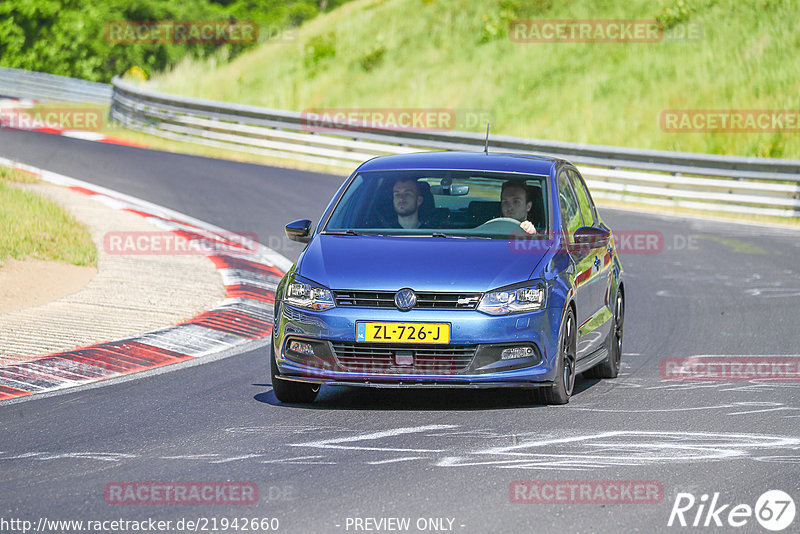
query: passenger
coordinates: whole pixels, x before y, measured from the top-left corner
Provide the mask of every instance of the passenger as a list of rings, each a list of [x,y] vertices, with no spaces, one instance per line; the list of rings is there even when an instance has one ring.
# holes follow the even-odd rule
[[[528,220],[528,216],[533,204],[527,189],[523,183],[514,181],[508,181],[502,184],[501,195],[501,204],[502,216],[515,219],[520,222],[520,226],[527,234],[536,234],[536,227]]]

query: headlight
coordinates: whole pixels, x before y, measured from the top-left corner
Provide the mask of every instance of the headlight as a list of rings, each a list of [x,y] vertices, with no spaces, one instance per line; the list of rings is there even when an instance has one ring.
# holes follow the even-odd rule
[[[296,281],[288,284],[286,292],[285,302],[293,306],[306,309],[318,311],[323,311],[335,306],[332,292],[328,289]]]
[[[501,315],[538,310],[543,308],[545,304],[546,294],[546,288],[545,284],[540,282],[528,286],[495,291],[484,294],[476,310],[492,315]]]

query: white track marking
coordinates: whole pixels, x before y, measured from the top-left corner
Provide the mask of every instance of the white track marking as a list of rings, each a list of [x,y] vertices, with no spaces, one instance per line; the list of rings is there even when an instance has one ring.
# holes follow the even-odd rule
[[[752,458],[756,461],[774,463],[789,463],[800,464],[800,456],[765,456],[759,457]]]
[[[712,410],[719,409],[736,408],[743,409],[747,407],[751,407],[755,409],[725,413],[725,415],[739,415],[777,411],[787,411],[800,410],[798,407],[790,407],[781,403],[769,402],[734,402],[730,403],[706,406],[695,406],[675,408],[635,409],[629,409],[625,412],[634,413],[657,413]],[[601,408],[583,407],[575,407],[574,410],[581,411],[619,413],[619,410]]]
[[[211,453],[209,454],[187,454],[181,455],[163,456],[159,459],[178,460],[200,460],[217,459],[220,455],[215,453]]]
[[[216,270],[222,276],[224,285],[236,285],[241,284],[253,286],[262,289],[273,291],[277,288],[280,278],[276,276],[262,275],[258,273],[236,269],[226,268]]]
[[[214,460],[209,463],[213,464],[221,464],[236,461],[247,459],[255,458],[265,456],[262,454],[246,454],[244,455],[227,458],[222,459]]]
[[[106,136],[102,134],[97,132],[74,130],[63,130],[61,133],[63,136],[85,140],[94,141],[100,141],[106,139]]]
[[[509,469],[585,471],[612,467],[681,464],[726,460],[754,460],[762,462],[800,464],[800,438],[752,434],[646,431],[615,431],[556,438],[525,440],[518,435],[512,445],[470,448],[469,444],[487,443],[487,439],[481,436],[431,434],[427,430],[457,425],[429,425],[427,426],[402,428],[287,446],[311,446],[327,450],[323,454],[269,458],[263,453],[232,455],[211,453],[162,456],[108,452],[30,452],[14,455],[0,454],[0,461],[89,460],[117,462],[123,460],[173,460],[206,461],[211,464],[221,464],[238,461],[252,461],[265,464],[324,465],[351,464],[380,465],[420,460],[433,467],[477,467]],[[342,444],[395,437],[417,433],[415,440],[438,440],[448,437],[457,444],[442,448],[419,449],[427,454],[408,454],[412,449],[346,446]],[[334,457],[336,450],[348,451],[403,453],[376,460],[373,455]],[[500,435],[508,442],[515,435]]]
[[[328,449],[361,450],[368,451],[405,452],[442,452],[442,449],[421,449],[403,448],[371,447],[340,445],[343,443],[351,443],[361,441],[365,441],[376,440],[401,435],[425,432],[431,430],[439,430],[459,427],[456,425],[425,425],[427,426],[397,428],[389,430],[340,438],[336,438],[302,443],[289,444],[289,446],[296,447],[310,447]]]
[[[313,456],[305,456],[289,458],[266,460],[261,461],[258,463],[271,464],[275,464],[277,463],[284,464],[319,465],[335,465],[337,462],[323,461],[304,461],[307,460],[314,460],[325,457],[321,455],[315,455]]]
[[[137,341],[152,346],[196,357],[200,357],[217,352],[221,349],[247,343],[248,340],[242,337],[197,325],[190,324],[178,326],[172,326],[146,334],[136,338]]]
[[[772,408],[756,409],[751,410],[736,412],[730,412],[726,415],[740,415],[749,414],[770,412],[777,411],[787,411],[800,410],[800,408],[790,407],[783,405],[778,405]],[[747,405],[749,403],[742,403],[743,405]],[[756,402],[751,404],[757,404]],[[768,404],[767,402],[762,404]]]
[[[5,460],[9,460],[32,459],[45,461],[46,460],[75,459],[88,459],[92,460],[116,462],[125,459],[137,458],[138,456],[133,454],[106,452],[82,452],[60,453],[34,452],[30,452],[12,456],[0,457],[0,461]]]
[[[649,465],[663,463],[682,463],[739,458],[752,458],[753,449],[800,448],[800,439],[750,434],[723,434],[707,433],[614,431],[590,435],[558,439],[541,440],[501,447],[492,447],[471,452],[469,456],[456,456],[443,458],[435,464],[442,467],[476,466],[483,465],[498,467],[536,468],[592,468],[622,465]],[[483,461],[479,460],[479,456],[489,456]]]
[[[366,462],[367,464],[372,465],[380,465],[399,462],[416,460],[420,459],[424,459],[424,457],[416,456],[412,456],[410,457],[404,457],[392,459]]]
[[[327,425],[323,426],[315,425],[292,425],[277,424],[269,426],[243,427],[234,427],[223,429],[227,432],[238,434],[262,434],[260,433],[271,434],[277,432],[287,432],[295,434],[312,433],[317,433],[321,431],[342,432],[348,432],[350,429]]]

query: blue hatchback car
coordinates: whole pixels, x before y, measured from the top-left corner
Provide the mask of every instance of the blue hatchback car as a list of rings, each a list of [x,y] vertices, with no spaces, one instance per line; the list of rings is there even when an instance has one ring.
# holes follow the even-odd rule
[[[322,384],[371,387],[528,388],[533,402],[565,405],[570,399],[577,374],[586,373],[599,378],[615,378],[620,368],[625,300],[623,273],[611,231],[601,219],[581,175],[573,165],[561,159],[512,154],[437,152],[380,157],[365,162],[346,180],[327,207],[315,231],[310,220],[293,221],[284,228],[289,238],[308,245],[277,287],[270,361],[273,390],[280,401],[298,403],[313,402]]]

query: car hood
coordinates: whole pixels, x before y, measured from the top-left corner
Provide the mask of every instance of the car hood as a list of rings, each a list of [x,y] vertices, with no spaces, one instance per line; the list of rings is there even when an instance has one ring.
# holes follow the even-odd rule
[[[421,291],[481,292],[527,280],[549,248],[544,241],[530,241],[541,245],[522,250],[507,239],[478,239],[370,236],[339,236],[318,234],[311,242],[303,254],[298,265],[298,274],[332,289],[366,289],[380,291],[395,291],[406,286]]]

